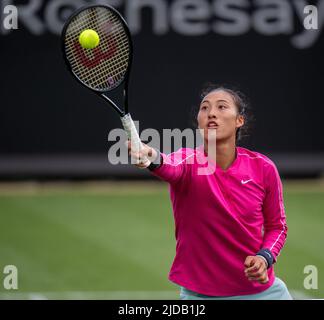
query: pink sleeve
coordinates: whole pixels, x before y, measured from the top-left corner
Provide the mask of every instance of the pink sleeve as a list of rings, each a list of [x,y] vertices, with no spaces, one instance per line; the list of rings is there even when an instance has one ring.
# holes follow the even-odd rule
[[[264,223],[264,236],[263,247],[268,249],[272,252],[275,262],[279,254],[285,243],[287,235],[287,228],[285,212],[283,200],[282,185],[279,174],[274,164],[268,162],[265,168],[265,176],[266,194],[263,207]]]
[[[162,164],[159,168],[152,170],[152,174],[165,181],[170,183],[174,183],[180,180],[184,176],[187,169],[186,164],[190,161],[189,159],[193,158],[194,152],[188,152],[187,153],[185,149],[181,149],[176,152],[172,153],[168,155],[161,153],[162,160]]]

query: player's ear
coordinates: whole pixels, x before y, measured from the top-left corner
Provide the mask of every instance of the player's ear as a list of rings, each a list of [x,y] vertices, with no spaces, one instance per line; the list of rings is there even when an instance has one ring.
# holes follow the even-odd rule
[[[245,122],[244,116],[242,115],[238,115],[236,119],[236,128],[239,128],[243,126]]]

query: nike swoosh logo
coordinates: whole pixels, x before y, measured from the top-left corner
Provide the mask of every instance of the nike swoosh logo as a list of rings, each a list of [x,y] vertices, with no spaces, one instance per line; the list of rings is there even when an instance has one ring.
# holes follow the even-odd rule
[[[251,179],[247,180],[243,181],[245,180],[241,180],[241,184],[245,184],[253,180],[254,179]]]

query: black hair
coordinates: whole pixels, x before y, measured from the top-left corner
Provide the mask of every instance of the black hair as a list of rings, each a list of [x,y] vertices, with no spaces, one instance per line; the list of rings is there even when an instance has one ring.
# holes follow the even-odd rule
[[[254,117],[251,111],[250,105],[248,100],[246,96],[242,92],[235,88],[227,85],[219,85],[212,83],[208,83],[202,87],[199,97],[201,102],[205,96],[214,91],[223,91],[231,95],[236,106],[238,110],[239,115],[242,115],[244,119],[244,125],[236,130],[236,142],[238,142],[249,136],[249,133],[251,128],[251,124],[254,119]],[[194,109],[193,120],[194,126],[197,127],[197,115],[199,111],[200,103]]]

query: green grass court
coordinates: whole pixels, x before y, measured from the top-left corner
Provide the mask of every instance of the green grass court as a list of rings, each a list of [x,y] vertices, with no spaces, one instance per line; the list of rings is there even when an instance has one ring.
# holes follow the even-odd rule
[[[143,182],[109,182],[111,183],[47,184],[28,184],[0,185],[0,299],[127,299],[178,299],[178,287],[166,280],[175,252],[174,226],[167,185],[163,183]],[[296,298],[324,298],[324,250],[324,184],[320,181],[293,182],[289,181],[284,183],[286,213],[289,227],[287,244],[282,252],[275,269],[278,276],[282,278]],[[3,286],[3,267],[10,264],[18,266],[18,290],[5,290]],[[306,275],[303,271],[306,265],[315,265],[318,270],[318,290],[305,290],[303,284]]]

